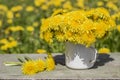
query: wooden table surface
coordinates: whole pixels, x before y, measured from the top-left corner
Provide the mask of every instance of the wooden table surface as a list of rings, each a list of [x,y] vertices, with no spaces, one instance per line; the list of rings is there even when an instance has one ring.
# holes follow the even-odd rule
[[[39,79],[120,79],[120,53],[110,53],[109,55],[105,54],[98,55],[97,60],[95,64],[91,69],[81,70],[74,70],[70,69],[65,66],[65,56],[61,53],[53,53],[54,58],[56,63],[56,67],[55,70],[51,71],[48,72],[48,71],[41,72],[37,74],[29,76],[30,75],[26,75],[22,74],[21,70],[21,66],[6,66],[2,63],[10,61],[14,62],[12,61],[18,61],[17,59],[18,55],[20,57],[28,56],[32,58],[33,59],[43,58],[47,56],[44,54],[0,54],[0,79],[28,79],[32,80]]]

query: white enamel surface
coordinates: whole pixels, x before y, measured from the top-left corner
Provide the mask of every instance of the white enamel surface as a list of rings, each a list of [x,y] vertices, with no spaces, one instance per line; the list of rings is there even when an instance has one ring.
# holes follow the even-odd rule
[[[73,60],[68,63],[67,64],[68,67],[79,69],[80,68],[87,68],[88,67],[85,63],[84,65],[83,60],[85,59],[79,58],[78,54]]]

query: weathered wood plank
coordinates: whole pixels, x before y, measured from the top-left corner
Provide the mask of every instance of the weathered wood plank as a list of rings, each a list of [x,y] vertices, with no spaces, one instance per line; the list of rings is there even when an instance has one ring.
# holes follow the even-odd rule
[[[107,79],[105,78],[110,79],[120,79],[120,53],[112,53],[109,55],[99,55],[97,59],[97,61],[93,68],[84,70],[74,70],[70,69],[65,66],[65,59],[64,55],[63,55],[59,53],[57,53],[53,54],[53,55],[56,62],[56,69],[52,71],[49,72],[45,71],[31,76],[25,75],[23,75],[21,71],[21,67],[19,66],[6,67],[3,63],[9,61],[17,61],[17,57],[20,56],[18,57],[28,56],[34,59],[43,58],[47,56],[44,54],[0,54],[0,79]]]

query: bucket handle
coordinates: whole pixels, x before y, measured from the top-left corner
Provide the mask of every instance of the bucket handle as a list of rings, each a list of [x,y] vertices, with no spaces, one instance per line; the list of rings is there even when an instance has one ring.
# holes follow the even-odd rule
[[[97,54],[97,50],[95,48],[91,47],[94,51],[95,57],[94,55],[94,59],[89,62],[91,63],[95,63],[96,62]]]

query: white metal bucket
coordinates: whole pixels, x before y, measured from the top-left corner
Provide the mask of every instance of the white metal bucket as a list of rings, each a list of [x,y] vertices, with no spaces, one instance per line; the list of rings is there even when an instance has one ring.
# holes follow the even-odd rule
[[[68,42],[66,42],[65,58],[65,62],[67,67],[74,69],[84,69],[91,68],[94,64],[96,60],[96,58],[97,52],[95,48],[91,47],[86,47],[80,44],[75,44]]]

